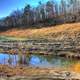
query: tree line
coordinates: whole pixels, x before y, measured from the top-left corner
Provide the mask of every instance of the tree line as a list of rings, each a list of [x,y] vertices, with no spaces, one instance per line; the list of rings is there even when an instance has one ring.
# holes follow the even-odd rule
[[[60,3],[59,3],[54,0],[49,0],[49,1],[45,3],[39,2],[38,6],[36,7],[32,7],[30,6],[32,5],[28,4],[23,8],[25,9],[13,11],[10,15],[0,20],[0,29],[2,30],[6,30],[12,28],[33,28],[40,27],[38,28],[46,26],[61,24],[66,23],[76,22],[80,21],[80,1],[78,0],[61,0]]]

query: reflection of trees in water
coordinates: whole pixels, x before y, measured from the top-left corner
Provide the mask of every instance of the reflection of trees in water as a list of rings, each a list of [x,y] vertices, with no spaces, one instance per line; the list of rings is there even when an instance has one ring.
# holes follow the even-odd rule
[[[17,52],[18,52],[18,55],[17,54],[14,54],[15,55],[7,54],[8,55],[8,61],[7,61],[9,65],[12,65],[13,66],[12,64],[15,61],[15,67],[18,63],[19,65],[29,65],[30,63],[29,62],[31,61],[31,59],[33,56],[37,57],[39,59],[40,63],[43,63],[44,61],[50,63],[50,64],[56,65],[57,64],[58,66],[63,66],[63,67],[70,67],[71,65],[74,65],[78,60],[74,60],[74,59],[67,59],[67,58],[56,57],[52,55],[38,55],[38,54],[32,54],[31,56],[27,50],[25,50],[25,48],[22,49],[22,48],[19,48],[19,50]],[[5,63],[5,58],[3,59],[4,64],[7,64]],[[18,59],[18,62],[17,62]],[[19,56],[17,57],[17,56]],[[17,59],[17,58],[19,58]],[[4,54],[5,55],[5,54]]]
[[[26,56],[27,65],[29,65],[29,63],[31,59],[31,55],[29,54],[27,55]]]
[[[51,64],[55,65],[59,67],[66,67],[66,68],[70,67],[70,66],[75,64],[77,61],[72,59],[68,59],[59,57],[56,57],[52,55],[32,55],[38,57],[40,61],[41,64],[43,61],[46,61]]]
[[[3,51],[8,52],[7,56],[8,54],[8,56],[5,61],[5,57],[4,55],[3,63],[6,64],[8,63],[8,65],[12,65],[13,67],[13,63],[16,67],[19,63],[19,65],[29,65],[29,62],[31,57],[27,51],[26,52],[26,48],[23,48],[23,46],[18,46],[17,45],[18,49],[17,48],[11,49],[10,47],[10,49],[6,48],[5,49],[5,50]],[[15,54],[12,54],[10,53],[11,51],[12,50],[13,53]],[[5,55],[4,52],[3,54]],[[6,63],[4,62],[7,61]],[[26,46],[24,46],[24,47],[25,47]],[[13,51],[14,51],[15,52],[13,52]]]
[[[48,55],[44,56],[47,61],[50,62],[53,60],[54,56],[52,55],[50,55],[46,56]]]
[[[62,67],[66,67],[67,68],[73,65],[77,62],[77,60],[69,59],[71,58],[67,59],[69,58],[63,58],[65,57],[61,58],[63,57],[57,57],[56,61],[59,60],[60,60],[60,64]]]
[[[15,52],[14,57],[15,65],[17,65],[17,56]]]
[[[29,52],[28,54],[28,50],[27,52],[25,48],[27,46],[23,46],[21,49],[19,46],[19,51],[18,55],[19,61],[18,59],[18,64],[23,65],[29,65],[30,57]]]
[[[52,55],[33,55],[39,58],[41,64],[43,61],[46,61],[50,63],[52,61],[53,57]]]
[[[31,57],[32,56],[28,55],[24,54],[26,55],[19,55],[19,57],[18,64],[23,65],[29,65],[29,62]]]
[[[25,60],[25,55],[24,57],[22,47],[18,46],[19,49],[18,54],[18,59],[19,57],[18,63],[19,65],[23,65]]]
[[[8,64],[11,65],[12,65],[13,60],[12,59],[11,55],[9,54]]]

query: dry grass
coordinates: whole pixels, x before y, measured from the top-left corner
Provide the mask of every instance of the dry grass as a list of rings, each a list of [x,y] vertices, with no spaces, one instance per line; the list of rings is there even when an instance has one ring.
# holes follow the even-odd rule
[[[27,76],[40,75],[46,75],[51,74],[52,75],[53,74],[54,76],[55,72],[59,72],[63,70],[59,69],[47,68],[49,69],[43,68],[37,68],[25,67],[15,66],[17,67],[12,67],[5,65],[0,65],[0,73],[4,73],[4,75],[13,76],[17,75],[22,76]]]
[[[36,39],[40,38],[44,38],[48,39],[49,38],[53,39],[53,38],[57,39],[61,39],[70,37],[74,38],[75,36],[76,34],[76,36],[80,34],[80,23],[75,23],[73,24],[66,24],[55,26],[45,28],[37,29],[23,29],[25,30],[19,29],[15,29],[9,30],[5,32],[0,33],[0,35],[8,36],[21,37],[25,37],[31,39],[33,39],[38,38]]]
[[[80,73],[80,62],[75,63],[77,64],[71,66],[70,68],[70,72],[71,71],[75,72]]]

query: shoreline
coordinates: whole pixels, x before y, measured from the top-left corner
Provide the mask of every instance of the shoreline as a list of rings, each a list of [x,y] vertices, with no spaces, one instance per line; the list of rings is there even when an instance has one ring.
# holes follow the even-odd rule
[[[46,79],[52,80],[50,79],[62,80],[66,80],[67,78],[77,80],[75,79],[79,79],[80,80],[80,73],[74,72],[69,70],[63,69],[59,69],[55,68],[57,69],[53,68],[40,68],[36,67],[38,68],[28,67],[24,67],[26,66],[22,67],[18,66],[14,67],[5,65],[0,65],[0,78],[4,78],[2,79],[7,80],[8,77],[9,79],[10,80],[18,80],[16,79],[25,80],[32,80],[41,79],[39,80],[43,79],[47,80]],[[12,79],[13,78],[15,79]]]

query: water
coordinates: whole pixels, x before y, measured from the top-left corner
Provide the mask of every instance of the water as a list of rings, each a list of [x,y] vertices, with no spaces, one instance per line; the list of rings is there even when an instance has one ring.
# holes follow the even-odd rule
[[[45,55],[47,56],[39,55],[31,55],[31,58],[29,63],[31,64],[29,65],[33,65],[33,66],[45,68],[52,67],[57,68],[55,67],[60,68],[67,68],[71,66],[76,64],[78,61],[76,60],[63,58],[61,57],[55,57],[51,55]]]
[[[64,68],[62,67],[66,68],[72,66],[70,65],[74,65],[78,62],[80,62],[79,60],[68,59],[59,57],[55,57],[51,55],[45,55],[47,56],[41,55],[37,55],[33,54],[35,55],[30,55],[26,56],[25,60],[28,62],[24,64],[23,62],[23,64],[27,66],[27,65],[36,67],[45,68],[52,67],[57,68],[55,67],[60,68]],[[9,61],[9,57],[10,58],[12,62],[11,61],[11,65],[15,65],[14,66],[19,63],[19,56],[18,55],[14,55],[2,54],[1,52],[0,57],[0,64],[5,64],[10,65]]]
[[[11,55],[0,53],[0,64],[7,64],[8,66],[9,62],[8,61],[10,57],[12,60],[12,65],[16,65],[18,60],[18,55]],[[16,58],[16,59],[15,60],[15,58]]]

